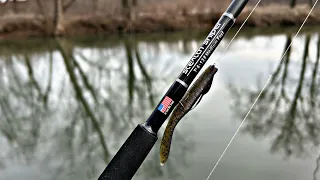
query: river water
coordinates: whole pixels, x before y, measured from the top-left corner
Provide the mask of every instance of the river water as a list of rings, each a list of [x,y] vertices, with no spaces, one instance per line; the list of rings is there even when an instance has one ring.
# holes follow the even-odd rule
[[[107,164],[137,124],[145,121],[151,113],[160,99],[175,79],[206,36],[206,32],[187,32],[128,35],[123,37],[116,36],[84,37],[52,40],[40,39],[12,41],[0,41],[0,180],[32,179],[47,180],[97,179]],[[319,179],[318,166],[320,162],[319,144],[320,140],[320,92],[318,86],[320,82],[319,54],[320,46],[319,28],[314,27],[304,30],[293,40],[297,27],[289,29],[247,29],[242,31],[223,55],[221,54],[235,32],[231,30],[205,65],[213,63],[222,55],[217,65],[219,70],[214,79],[211,89],[195,109],[190,112],[178,125],[174,134],[171,152],[168,161],[162,168],[159,163],[159,142],[166,124],[160,129],[158,141],[136,174],[134,180],[154,179],[158,180],[173,179],[183,179],[187,180],[206,179],[218,159],[262,88],[269,79],[267,86],[210,178],[216,180],[235,179],[251,180],[255,179],[264,180],[274,179],[285,180]],[[292,41],[291,45],[280,64],[279,62],[285,50]]]

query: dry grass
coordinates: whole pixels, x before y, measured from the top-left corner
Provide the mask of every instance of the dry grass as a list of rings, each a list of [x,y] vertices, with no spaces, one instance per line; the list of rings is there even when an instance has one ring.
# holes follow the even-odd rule
[[[286,26],[295,25],[299,25],[303,22],[310,10],[310,7],[307,5],[300,5],[294,8],[293,9],[285,5],[270,5],[262,7],[256,9],[249,20],[248,19],[248,24],[254,26],[262,27],[275,25]],[[311,25],[315,24],[319,24],[320,26],[320,8],[315,8],[312,13],[309,17],[307,22],[305,23]],[[247,11],[243,13],[239,19],[243,20],[249,13],[249,11]]]

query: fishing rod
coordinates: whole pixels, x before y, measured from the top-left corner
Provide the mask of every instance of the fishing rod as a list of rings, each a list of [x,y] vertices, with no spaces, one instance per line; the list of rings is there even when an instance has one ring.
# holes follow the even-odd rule
[[[236,19],[247,4],[248,0],[233,0],[226,10],[222,15],[199,48],[194,54],[175,81],[170,87],[156,107],[146,122],[137,125],[137,126],[130,135],[112,159],[97,180],[128,180],[132,178],[143,162],[146,157],[147,156],[158,139],[157,134],[160,128],[175,107],[185,95],[189,86],[222,40],[225,35],[233,25]],[[211,67],[212,78],[217,70],[212,64]],[[206,87],[204,91],[209,90]],[[206,92],[201,91],[204,95]]]

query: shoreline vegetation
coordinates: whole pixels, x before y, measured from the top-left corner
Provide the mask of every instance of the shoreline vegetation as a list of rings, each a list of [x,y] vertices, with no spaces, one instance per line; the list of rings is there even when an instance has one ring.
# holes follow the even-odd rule
[[[100,5],[98,0],[92,0],[92,3],[86,5],[82,3],[86,8],[81,7],[81,0],[52,0],[53,9],[49,10],[50,4],[44,4],[45,1],[37,0],[33,1],[33,4],[25,4],[29,1],[23,1],[19,4],[13,0],[13,2],[8,1],[0,6],[0,35],[0,39],[11,39],[37,37],[71,36],[94,35],[103,35],[129,33],[140,33],[180,31],[193,29],[200,30],[210,30],[219,18],[231,1],[223,1],[217,0],[214,2],[208,0],[204,0],[196,6],[191,2],[194,0],[178,0],[158,2],[152,1],[138,4],[137,0],[122,0],[119,6],[106,3]],[[260,4],[248,20],[245,26],[262,28],[271,27],[285,27],[301,25],[311,8],[312,3],[293,4],[273,2],[268,4]],[[306,22],[307,26],[320,25],[320,8],[318,5],[313,11]],[[256,3],[252,2],[243,10],[236,22],[235,27],[241,25]],[[108,7],[113,10],[104,11]]]
[[[82,36],[70,37],[62,37],[57,39],[65,40],[68,42],[70,47],[77,48],[91,48],[102,49],[122,46],[125,40],[132,42],[135,44],[142,43],[146,43],[156,45],[161,42],[174,43],[179,41],[183,43],[194,41],[202,41],[208,33],[207,30],[184,30],[180,31],[176,31],[168,33],[164,32],[156,32],[148,33],[148,35],[142,34],[114,34],[105,36],[103,35],[97,39],[96,34]],[[0,57],[6,58],[6,57],[14,55],[20,56],[26,54],[40,54],[44,53],[48,50],[53,51],[57,51],[57,45],[54,38],[35,37],[22,40],[18,39],[6,39],[0,40]],[[237,37],[249,40],[258,35],[262,36],[279,35],[294,36],[296,33],[299,27],[295,26],[283,28],[272,27],[262,28],[248,27],[244,27],[239,33]],[[320,32],[320,26],[306,26],[299,32],[311,35]],[[228,41],[233,37],[238,28],[232,28],[228,34],[223,38]],[[46,47],[42,45],[46,43]]]

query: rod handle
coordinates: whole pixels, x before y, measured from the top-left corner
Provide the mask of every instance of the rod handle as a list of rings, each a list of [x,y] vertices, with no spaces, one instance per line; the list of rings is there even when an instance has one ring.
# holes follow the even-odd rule
[[[156,134],[149,129],[143,124],[139,124],[134,130],[107,166],[98,179],[99,180],[131,180],[134,175],[154,145],[158,138]]]

